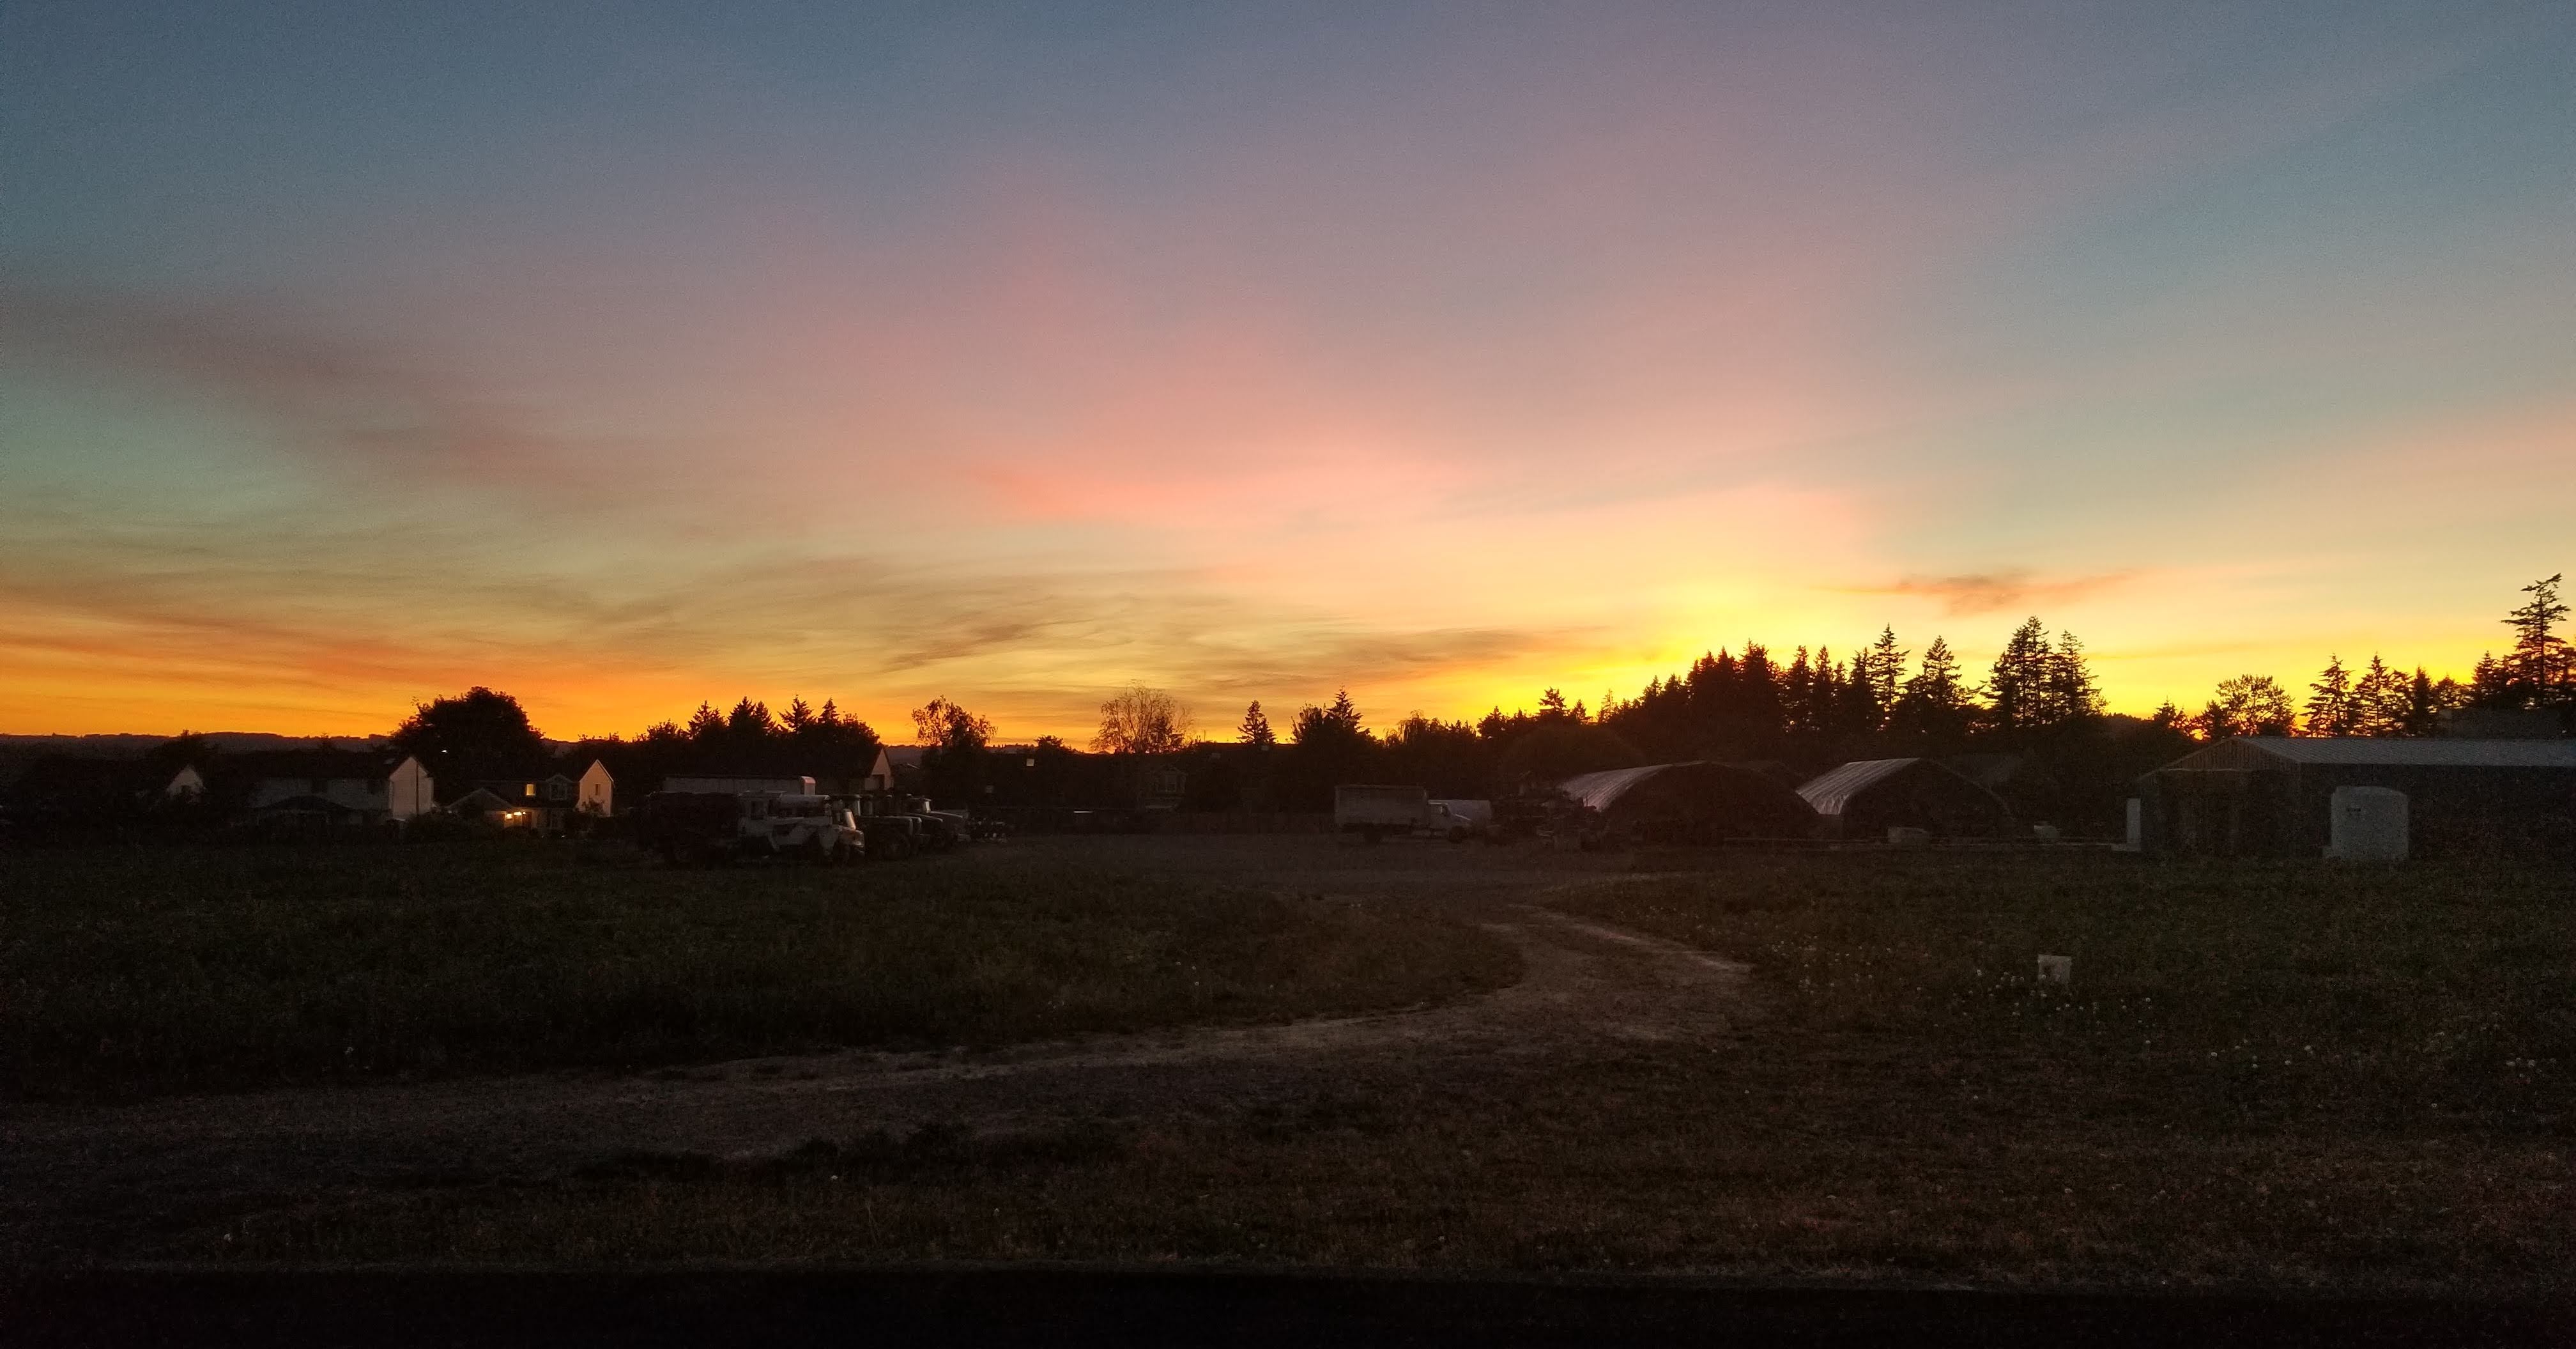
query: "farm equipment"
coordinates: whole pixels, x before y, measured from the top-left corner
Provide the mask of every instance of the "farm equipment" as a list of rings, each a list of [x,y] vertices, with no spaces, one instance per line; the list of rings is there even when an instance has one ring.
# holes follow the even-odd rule
[[[818,863],[854,860],[867,853],[866,838],[851,810],[827,797],[800,793],[744,792],[665,792],[648,795],[638,813],[637,842],[674,865],[712,862],[747,857],[786,857]]]

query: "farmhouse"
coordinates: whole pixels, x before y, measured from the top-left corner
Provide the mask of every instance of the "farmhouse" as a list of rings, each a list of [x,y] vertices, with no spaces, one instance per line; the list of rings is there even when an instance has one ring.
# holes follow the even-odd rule
[[[511,778],[479,780],[445,804],[451,815],[478,816],[512,827],[528,827],[547,833],[563,833],[575,814],[605,818],[612,814],[614,778],[601,760],[594,759],[580,773],[569,772],[569,765],[534,769]]]
[[[435,808],[434,781],[417,758],[351,750],[317,749],[228,755],[215,762],[216,792],[230,805],[269,825],[327,829],[408,820]]]
[[[2012,831],[2010,808],[1993,791],[1957,771],[1927,758],[1891,758],[1848,762],[1798,787],[1798,793],[1816,813],[1818,835],[1828,838],[1882,838],[1892,826],[1922,829],[1937,837],[1997,837]]]
[[[2566,846],[2576,827],[2576,739],[2398,739],[2239,737],[2195,752],[2139,780],[2144,846],[2150,850],[2230,856],[2320,856],[2329,839],[2331,794],[2338,787],[2386,787],[2406,794],[2413,852],[2431,854]]]
[[[1586,813],[1588,834],[1654,843],[1702,843],[1731,838],[1788,838],[1805,836],[1813,830],[1814,814],[1799,794],[1758,770],[1732,764],[1694,761],[1587,773],[1561,782],[1557,789]]]

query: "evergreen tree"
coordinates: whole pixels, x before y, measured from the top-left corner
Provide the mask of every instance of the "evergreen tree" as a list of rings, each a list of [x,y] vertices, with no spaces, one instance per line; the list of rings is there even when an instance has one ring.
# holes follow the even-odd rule
[[[2087,721],[2100,717],[2104,709],[2104,700],[2090,671],[2080,639],[2070,631],[2061,631],[2056,649],[2048,658],[2043,685],[2046,720],[2043,725],[2058,726]]]
[[[1266,748],[1276,744],[1277,738],[1259,702],[1256,700],[1250,703],[1238,728],[1239,743]]]
[[[1301,746],[1312,744],[1339,744],[1369,742],[1371,738],[1363,727],[1361,715],[1345,689],[1337,691],[1336,699],[1328,707],[1304,706],[1292,724],[1292,741]]]
[[[2374,737],[2403,735],[2408,705],[2408,683],[2404,676],[2387,666],[2379,653],[2374,652],[2364,672],[2355,682],[2352,693],[2351,734]]]
[[[842,724],[841,715],[834,700],[828,697],[816,719],[816,724],[827,734],[837,731]]]
[[[2338,737],[2356,734],[2359,720],[2352,678],[2337,654],[2330,657],[2330,663],[2311,685],[2311,693],[2305,705],[2305,732],[2311,736]]]
[[[783,718],[784,728],[795,735],[805,733],[815,724],[816,716],[813,710],[800,695],[792,698]]]
[[[2570,611],[2558,596],[2563,574],[2554,574],[2521,589],[2532,597],[2528,603],[2510,612],[2504,621],[2515,633],[2515,642],[2506,659],[2508,700],[2514,706],[2543,706],[2576,701],[2576,649],[2556,634],[2555,627]]]
[[[746,696],[741,699],[727,715],[725,725],[726,733],[739,744],[753,744],[766,739],[777,728],[765,703],[757,702]]]
[[[1782,730],[1794,735],[1809,735],[1818,729],[1814,711],[1814,673],[1806,646],[1800,645],[1795,650],[1792,662],[1783,672],[1781,682],[1783,715]]]
[[[1982,691],[1987,703],[1985,721],[1995,729],[2008,732],[2032,729],[2049,724],[2052,718],[2047,691],[2052,654],[2044,627],[2035,615],[2016,628],[1996,657]]]
[[[1865,651],[1866,661],[1855,658],[1853,671],[1856,682],[1864,679],[1869,701],[1877,710],[1878,723],[1866,729],[1878,729],[1895,705],[1904,680],[1904,663],[1910,653],[1898,646],[1891,625],[1885,625],[1876,641]]]
[[[1936,636],[1923,653],[1915,673],[1902,685],[1894,709],[1893,724],[1903,732],[1944,741],[1957,739],[1968,729],[1975,707],[1960,677],[1957,659],[1942,637]]]

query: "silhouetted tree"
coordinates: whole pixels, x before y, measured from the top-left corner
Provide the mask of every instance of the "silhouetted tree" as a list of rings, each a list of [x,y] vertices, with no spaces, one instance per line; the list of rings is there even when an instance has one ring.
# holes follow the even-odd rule
[[[1345,689],[1337,692],[1335,700],[1327,708],[1308,705],[1301,708],[1292,724],[1292,740],[1296,745],[1359,743],[1369,742],[1370,738],[1362,723],[1361,715]]]
[[[739,746],[756,745],[775,731],[776,725],[766,705],[746,696],[741,698],[726,716],[725,730],[727,737]]]
[[[2052,656],[2046,631],[2035,615],[2015,629],[1997,655],[1982,691],[1987,704],[1983,720],[1993,729],[2008,732],[2034,729],[2050,723],[2046,689]]]
[[[1136,684],[1114,694],[1100,706],[1100,727],[1092,743],[1095,751],[1122,754],[1165,754],[1178,752],[1186,745],[1191,722],[1189,709],[1166,691]]]
[[[2295,711],[2289,695],[2272,676],[2244,674],[2221,681],[2199,718],[2198,730],[2211,742],[2233,736],[2286,736],[2295,732]]]
[[[792,734],[805,732],[816,723],[816,714],[801,696],[793,696],[782,719],[784,729]]]
[[[1255,700],[1249,704],[1237,729],[1239,742],[1258,747],[1269,747],[1277,744],[1277,738],[1259,702]]]
[[[701,705],[692,716],[686,727],[686,733],[691,740],[702,745],[712,745],[722,738],[726,725],[724,717],[713,708],[710,703],[702,701]]]
[[[942,697],[936,697],[910,713],[916,729],[916,742],[939,750],[962,753],[982,750],[989,742],[994,729],[991,722]]]
[[[392,734],[392,743],[404,752],[419,758],[435,780],[464,781],[512,775],[547,759],[547,747],[520,704],[508,695],[478,685],[463,694],[416,705],[415,712]]]
[[[1967,732],[1976,709],[1960,678],[1957,659],[1942,637],[1936,636],[1923,653],[1915,674],[1903,684],[1893,714],[1894,725],[1905,733],[1939,742],[1954,742]]]
[[[2081,640],[2070,631],[2061,631],[2056,648],[2047,660],[2041,686],[2046,726],[2060,727],[2092,721],[2104,713],[2104,700],[2090,671]]]
[[[2554,574],[2521,589],[2533,598],[2510,612],[2503,622],[2515,633],[2515,643],[2503,660],[2497,662],[2491,691],[2486,659],[2480,662],[2480,702],[2493,706],[2530,707],[2576,702],[2576,649],[2556,634],[2555,627],[2570,611],[2558,596],[2563,574]]]
[[[2310,736],[2335,737],[2355,734],[2358,721],[2352,679],[2337,654],[2330,657],[2328,665],[2310,686],[2311,692],[2304,709],[2305,731]]]
[[[2352,734],[2374,737],[2398,736],[2405,733],[2408,702],[2408,682],[2404,676],[2386,665],[2379,653],[2374,652],[2366,669],[2355,682],[2350,702]]]

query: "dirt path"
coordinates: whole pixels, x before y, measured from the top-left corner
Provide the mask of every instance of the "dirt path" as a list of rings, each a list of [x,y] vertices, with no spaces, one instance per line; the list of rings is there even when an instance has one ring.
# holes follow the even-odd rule
[[[1084,1118],[1146,1119],[1231,1112],[1374,1084],[1487,1080],[1626,1042],[1722,1038],[1741,1009],[1742,967],[1662,940],[1513,904],[1483,924],[1518,945],[1525,977],[1508,989],[1442,1007],[1275,1025],[1186,1030],[1026,1046],[986,1053],[843,1054],[745,1060],[637,1076],[562,1074],[164,1099],[126,1107],[17,1106],[0,1118],[0,1247],[39,1255],[85,1248],[92,1234],[164,1226],[240,1202],[444,1176],[544,1176],[626,1150],[774,1155],[802,1142],[947,1120],[1004,1130]]]

